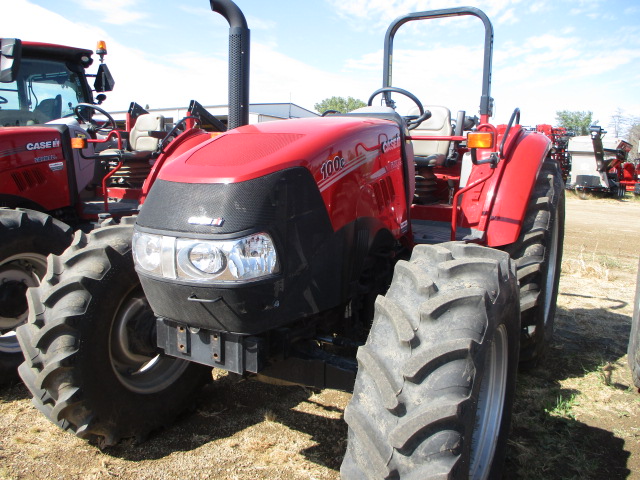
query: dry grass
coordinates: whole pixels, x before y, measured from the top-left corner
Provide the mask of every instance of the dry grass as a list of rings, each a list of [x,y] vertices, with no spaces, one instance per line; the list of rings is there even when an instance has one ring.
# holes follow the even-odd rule
[[[566,275],[570,275],[587,278],[599,279],[606,282],[614,279],[612,268],[618,267],[616,260],[604,255],[597,254],[597,244],[592,253],[586,253],[586,248],[583,244],[577,258],[572,258],[564,259],[562,263],[562,273]]]

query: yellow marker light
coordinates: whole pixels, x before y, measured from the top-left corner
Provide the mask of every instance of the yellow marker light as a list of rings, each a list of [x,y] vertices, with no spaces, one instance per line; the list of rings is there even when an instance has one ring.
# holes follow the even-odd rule
[[[96,53],[100,55],[106,55],[107,53],[106,41],[101,40],[97,42]]]
[[[87,140],[84,138],[76,137],[78,138],[72,138],[71,141],[71,145],[73,149],[82,149],[87,148],[88,144]]]
[[[492,148],[494,144],[494,140],[493,133],[489,132],[470,132],[467,136],[467,148]]]

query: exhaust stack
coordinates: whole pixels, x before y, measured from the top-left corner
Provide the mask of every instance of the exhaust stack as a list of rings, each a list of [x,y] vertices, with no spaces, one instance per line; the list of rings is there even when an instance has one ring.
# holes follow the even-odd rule
[[[231,0],[210,0],[211,9],[224,17],[230,25],[229,36],[229,94],[228,106],[229,110],[228,121],[228,130],[248,124],[249,120],[249,66],[250,32],[244,15],[238,6]]]

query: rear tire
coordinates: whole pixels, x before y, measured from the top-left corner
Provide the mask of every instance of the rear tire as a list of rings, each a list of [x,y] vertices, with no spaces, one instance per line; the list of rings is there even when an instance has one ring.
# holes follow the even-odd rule
[[[640,264],[639,264],[636,284],[636,288],[634,304],[634,311],[632,319],[630,337],[628,349],[628,360],[632,375],[633,382],[636,388],[640,390]]]
[[[560,168],[556,161],[548,158],[543,165],[533,190],[527,209],[523,226],[517,242],[504,248],[516,262],[520,293],[520,304],[522,329],[520,355],[520,366],[525,369],[536,367],[544,356],[553,335],[554,321],[560,276],[563,246],[565,211],[565,202],[564,187]]]
[[[211,377],[209,368],[158,353],[155,344],[155,318],[145,298],[135,271],[131,251],[133,217],[128,217],[119,225],[104,226],[87,235],[78,231],[70,248],[60,257],[50,257],[47,274],[41,286],[29,291],[30,310],[28,323],[18,328],[18,338],[25,354],[25,362],[19,368],[20,375],[34,397],[33,402],[51,421],[85,439],[96,442],[102,447],[113,445],[123,438],[134,437],[140,441],[153,430],[171,423],[194,399],[194,393]]]
[[[72,242],[73,234],[71,227],[43,213],[31,210],[0,208],[0,385],[11,383],[18,380],[17,367],[24,360],[15,332],[16,328],[27,320],[28,312],[26,293],[28,287],[37,287],[46,271],[47,257],[50,253],[61,254]]]
[[[519,338],[518,289],[514,266],[506,253],[480,246],[451,242],[439,245],[415,247],[410,262],[398,261],[389,291],[377,299],[373,324],[366,344],[358,350],[358,369],[353,396],[345,411],[345,419],[349,426],[347,451],[341,467],[343,479],[466,478],[497,478],[502,468],[508,435],[517,369]]]

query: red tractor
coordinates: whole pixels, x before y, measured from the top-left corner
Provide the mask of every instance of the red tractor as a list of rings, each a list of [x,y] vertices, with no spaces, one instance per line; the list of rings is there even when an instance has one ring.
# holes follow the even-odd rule
[[[536,131],[545,135],[551,140],[552,146],[552,151],[551,156],[560,164],[563,180],[566,182],[571,170],[571,156],[567,149],[570,137],[574,136],[573,132],[569,131],[563,127],[556,127],[546,124],[541,124],[536,126]]]
[[[620,184],[624,187],[626,192],[631,192],[637,195],[640,194],[640,191],[637,192],[640,179],[640,164],[635,164],[631,162],[625,162],[620,164],[618,168],[618,175],[620,179]],[[627,152],[627,154],[630,149],[630,144]]]
[[[258,378],[270,377],[310,386],[354,391],[344,415],[349,426],[348,445],[341,470],[343,478],[494,478],[499,475],[506,448],[518,361],[530,366],[540,361],[552,332],[562,252],[564,221],[564,193],[560,165],[550,157],[550,139],[520,127],[518,109],[505,127],[492,126],[490,89],[493,27],[484,12],[470,7],[413,13],[396,19],[386,33],[383,87],[372,94],[367,107],[348,113],[247,126],[249,31],[243,14],[231,0],[211,0],[211,7],[230,22],[230,130],[168,160],[154,178],[138,216],[112,220],[87,235],[80,231],[63,255],[50,257],[48,272],[39,288],[29,290],[30,320],[17,331],[26,358],[19,371],[37,406],[51,421],[81,437],[108,447],[127,437],[141,438],[171,421],[194,400],[197,389],[211,378],[212,367]],[[391,67],[394,35],[408,21],[471,15],[483,21],[485,50],[479,120],[460,111],[453,126],[448,108],[424,106],[413,94],[392,85]],[[401,117],[392,106],[394,94],[406,95],[415,103],[417,113]],[[377,95],[382,95],[384,106],[373,106]]]
[[[64,46],[20,41],[16,39],[2,39],[2,62],[0,70],[0,208],[0,263],[0,383],[13,380],[22,357],[14,329],[27,319],[26,289],[39,284],[46,270],[46,258],[49,253],[61,254],[71,243],[74,229],[90,230],[104,214],[118,216],[136,214],[143,183],[154,165],[161,165],[164,153],[179,151],[177,143],[160,142],[168,135],[163,117],[149,114],[135,103],[130,107],[125,131],[116,129],[116,124],[109,114],[95,104],[86,69],[92,64],[92,51]],[[101,60],[94,83],[95,92],[111,91],[114,81],[102,60],[107,48],[102,41],[97,50]],[[195,129],[184,146],[190,146],[202,140]],[[92,119],[94,111],[104,115],[108,121],[102,125]],[[99,105],[107,97],[101,92],[95,99]],[[190,110],[195,115],[199,106],[193,101]]]

